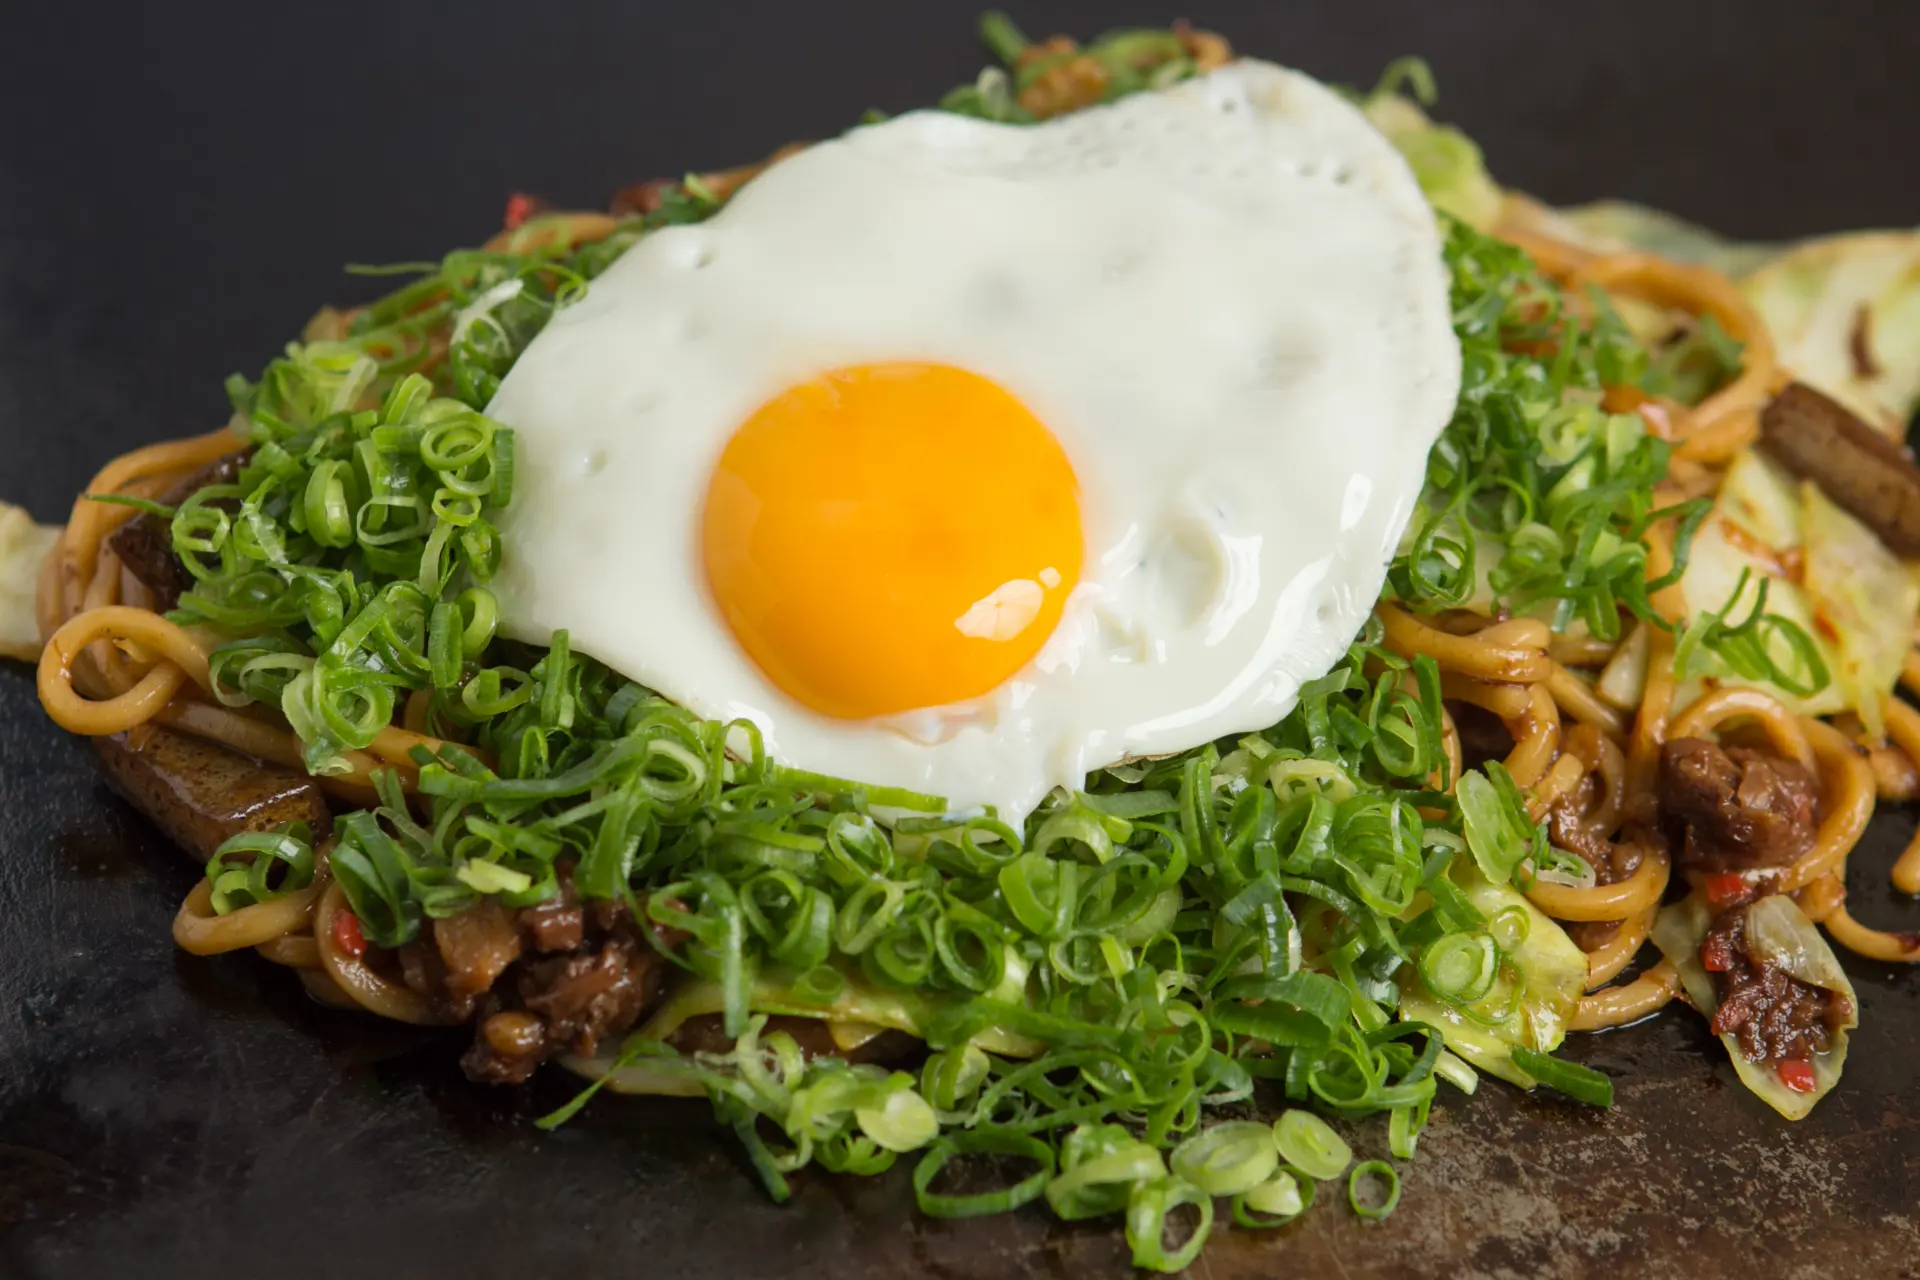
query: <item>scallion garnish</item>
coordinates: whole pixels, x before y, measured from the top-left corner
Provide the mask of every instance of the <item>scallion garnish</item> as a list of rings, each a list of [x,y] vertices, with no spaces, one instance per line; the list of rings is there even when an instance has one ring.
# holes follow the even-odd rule
[[[1344,1173],[1352,1160],[1351,1150],[1346,1141],[1323,1120],[1309,1111],[1294,1109],[1286,1112],[1272,1125],[1271,1133],[1281,1158],[1290,1166],[1317,1180],[1332,1180]]]
[[[1175,1175],[1136,1185],[1127,1208],[1125,1232],[1135,1266],[1164,1273],[1173,1273],[1185,1269],[1198,1255],[1211,1229],[1213,1218],[1212,1196]],[[1193,1206],[1198,1215],[1183,1241],[1169,1251],[1167,1244],[1168,1232],[1179,1228],[1168,1220],[1183,1206]]]
[[[1255,1229],[1268,1229],[1285,1225],[1311,1207],[1315,1197],[1316,1180],[1296,1170],[1283,1168],[1278,1170],[1263,1184],[1231,1199],[1231,1212],[1236,1224]]]
[[[1266,1182],[1278,1168],[1279,1158],[1272,1126],[1250,1120],[1216,1124],[1188,1139],[1175,1149],[1170,1162],[1173,1173],[1210,1195],[1231,1196],[1248,1192]]]
[[[224,841],[206,863],[205,875],[210,887],[210,903],[216,914],[226,914],[241,907],[265,902],[311,885],[315,868],[307,824],[299,821],[281,831],[241,833]]]
[[[1056,1216],[1071,1221],[1126,1211],[1134,1187],[1164,1177],[1167,1169],[1160,1151],[1131,1134],[1122,1124],[1077,1125],[1060,1145],[1060,1174],[1047,1185],[1045,1195]]]
[[[1518,1045],[1513,1051],[1514,1065],[1540,1083],[1582,1103],[1598,1107],[1611,1107],[1613,1102],[1613,1083],[1607,1076],[1586,1066],[1570,1062]]]
[[[1057,1164],[1053,1147],[1033,1136],[997,1127],[959,1131],[940,1139],[929,1148],[914,1170],[913,1184],[920,1209],[931,1217],[964,1218],[1005,1212],[1039,1197],[1052,1179]],[[929,1189],[949,1163],[963,1156],[1012,1157],[1038,1165],[1034,1172],[998,1190],[968,1194],[938,1194]]]
[[[1369,1160],[1354,1166],[1348,1181],[1348,1200],[1355,1213],[1367,1220],[1379,1220],[1388,1217],[1398,1205],[1401,1192],[1400,1178],[1396,1169],[1385,1161]]]
[[[1681,379],[1676,370],[1705,364],[1722,373],[1738,350],[1718,327],[1702,326],[1675,364],[1653,363],[1603,298],[1594,301],[1592,322],[1580,323],[1520,249],[1450,220],[1446,257],[1453,274],[1456,331],[1463,347],[1463,391],[1454,416],[1429,458],[1427,491],[1389,574],[1389,591],[1416,611],[1466,606],[1545,615],[1557,629],[1578,623],[1603,641],[1620,638],[1622,612],[1666,628],[1651,604],[1651,592],[1678,579],[1688,561],[1691,539],[1711,506],[1702,500],[1664,511],[1654,506],[1653,486],[1665,477],[1671,446],[1647,432],[1638,414],[1608,414],[1599,402],[1605,388],[1622,385],[1705,395],[1714,379]],[[1730,653],[1742,674],[1780,664],[1807,690],[1825,686],[1828,678],[1804,630],[1785,617],[1763,613],[1763,599],[1744,628],[1704,628],[1695,641],[1717,655]],[[1676,517],[1672,571],[1650,584],[1645,533],[1655,518]],[[1553,347],[1550,357],[1536,353],[1541,342]]]
[[[175,508],[135,495],[111,493],[101,494],[88,494],[82,495],[86,501],[129,508],[164,521],[170,521],[175,513]]]

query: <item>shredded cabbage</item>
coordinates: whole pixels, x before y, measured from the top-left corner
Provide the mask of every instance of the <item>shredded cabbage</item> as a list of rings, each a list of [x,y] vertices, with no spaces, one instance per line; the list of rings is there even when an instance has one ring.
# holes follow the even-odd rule
[[[1779,676],[1805,657],[1779,636],[1756,636],[1757,641],[1781,666],[1771,673],[1740,662],[1738,646],[1708,651],[1689,649],[1684,634],[1677,655],[1683,679],[1674,704],[1677,711],[1698,696],[1705,679],[1762,688],[1799,714],[1824,715],[1851,709],[1876,734],[1881,726],[1881,699],[1892,690],[1909,644],[1920,593],[1912,576],[1864,525],[1832,504],[1813,483],[1798,481],[1762,454],[1749,450],[1730,464],[1710,517],[1697,533],[1681,588],[1690,615],[1738,617],[1754,609],[1764,584],[1766,611],[1793,623],[1816,659],[1834,678],[1813,691]]]
[[[1491,921],[1504,917],[1515,925],[1498,944],[1498,975],[1483,995],[1463,1005],[1440,998],[1422,981],[1417,970],[1404,971],[1400,1016],[1438,1027],[1448,1047],[1475,1067],[1527,1089],[1537,1083],[1513,1062],[1512,1050],[1517,1046],[1548,1054],[1564,1040],[1567,1023],[1585,989],[1588,976],[1587,958],[1558,925],[1512,887],[1490,882],[1460,864],[1453,877],[1469,901]]]

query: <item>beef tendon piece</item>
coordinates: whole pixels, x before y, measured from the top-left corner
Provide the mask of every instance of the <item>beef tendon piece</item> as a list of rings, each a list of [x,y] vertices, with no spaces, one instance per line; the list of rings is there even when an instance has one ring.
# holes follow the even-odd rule
[[[1814,482],[1833,502],[1865,524],[1890,550],[1902,557],[1920,556],[1920,471],[1902,447],[1866,424],[1842,405],[1809,386],[1797,382],[1788,385],[1762,413],[1760,443],[1767,452],[1796,474]]]
[[[473,1019],[480,1002],[475,996],[453,990],[449,983],[449,970],[435,943],[436,921],[424,926],[419,936],[395,949],[393,956],[398,965],[401,981],[410,989],[432,1001],[436,1019],[449,1024],[455,1024]]]
[[[602,1039],[630,1028],[658,992],[665,962],[644,943],[626,934],[608,938],[597,951],[533,961],[520,976],[517,988],[525,1008],[545,1018],[550,1038],[567,1043],[575,1052],[591,1057]]]
[[[1580,782],[1573,793],[1558,800],[1548,809],[1547,822],[1551,841],[1557,847],[1577,855],[1593,869],[1596,885],[1604,886],[1626,881],[1639,869],[1648,848],[1664,848],[1658,833],[1631,826],[1615,841],[1588,824],[1588,819],[1598,788],[1594,775],[1588,773]]]
[[[504,970],[520,956],[522,947],[519,924],[510,910],[489,897],[454,916],[434,921],[433,938],[446,971],[445,984],[452,994],[477,996],[489,990]]]
[[[525,1010],[501,1010],[482,1019],[475,1045],[462,1060],[468,1077],[478,1082],[510,1084],[524,1082],[553,1051],[544,1020]]]
[[[241,833],[268,830],[298,821],[308,823],[316,845],[331,831],[331,817],[322,792],[311,777],[278,766],[265,764],[206,740],[150,725],[127,733],[92,738],[110,785],[187,851],[205,861],[224,841]]]
[[[518,914],[519,924],[531,949],[542,954],[567,953],[579,950],[587,940],[588,912],[580,902],[570,868],[560,867],[557,873],[559,892],[546,902],[521,909]],[[602,912],[594,923],[603,929],[615,927],[618,913]]]
[[[1658,787],[1659,810],[1677,847],[1680,866],[1707,874],[1735,873],[1787,866],[1812,846],[1816,831],[1816,784],[1809,772],[1797,762],[1760,750],[1740,747],[1723,748],[1704,738],[1679,738],[1662,745]]]
[[[567,868],[560,869],[558,893],[548,902],[510,912],[490,901],[433,925],[439,966],[434,993],[448,1009],[479,1020],[475,1042],[461,1062],[471,1080],[494,1083],[521,1083],[543,1062],[564,1051],[590,1057],[604,1043],[629,1031],[660,1000],[671,965],[656,951],[623,902],[581,903]],[[451,924],[464,935],[451,951],[445,937]],[[488,983],[476,1000],[470,993],[484,976]]]
[[[409,987],[428,996],[449,1020],[474,1020],[477,1034],[461,1065],[471,1080],[514,1085],[528,1079],[541,1063],[566,1052],[590,1058],[640,1023],[662,1001],[673,966],[656,948],[674,949],[686,939],[679,931],[635,919],[624,900],[581,901],[569,867],[557,874],[558,891],[546,902],[512,911],[489,899],[457,915],[427,922],[420,937],[397,950],[402,977]],[[903,1033],[874,1026],[866,1036],[842,1042],[825,1020],[775,1015],[766,1028],[792,1035],[806,1058],[832,1056],[855,1062],[894,1062],[914,1052],[919,1042]],[[728,1051],[734,1045],[718,1014],[689,1016],[667,1039],[681,1053]]]
[[[1573,853],[1593,868],[1595,886],[1615,885],[1632,877],[1643,864],[1650,850],[1663,851],[1666,843],[1658,831],[1631,824],[1615,839],[1610,839],[1587,821],[1599,787],[1594,774],[1587,774],[1572,793],[1556,802],[1548,811],[1547,822],[1551,841],[1556,847]],[[1578,948],[1590,954],[1615,941],[1624,920],[1563,922],[1561,927]]]

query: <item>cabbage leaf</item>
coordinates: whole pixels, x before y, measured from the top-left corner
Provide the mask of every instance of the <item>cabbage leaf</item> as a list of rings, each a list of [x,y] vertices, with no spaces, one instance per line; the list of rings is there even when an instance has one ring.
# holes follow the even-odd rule
[[[23,509],[0,502],[0,656],[31,662],[39,659],[41,645],[35,613],[36,584],[43,562],[61,533],[60,528],[36,525]]]
[[[1567,1023],[1585,989],[1589,972],[1586,955],[1570,940],[1558,924],[1511,887],[1490,882],[1462,859],[1456,859],[1452,876],[1470,902],[1489,920],[1524,920],[1522,936],[1505,950],[1507,962],[1489,992],[1464,1010],[1434,995],[1420,982],[1415,964],[1403,967],[1400,1009],[1401,1020],[1426,1023],[1438,1029],[1447,1047],[1474,1066],[1526,1089],[1539,1083],[1513,1063],[1512,1052],[1517,1045],[1548,1054],[1564,1040]]]
[[[1858,1024],[1858,1003],[1850,982],[1817,928],[1789,897],[1772,895],[1748,907],[1747,944],[1753,955],[1781,968],[1800,981],[1839,993],[1850,1006],[1827,1051],[1814,1056],[1815,1089],[1801,1094],[1785,1088],[1775,1071],[1747,1059],[1732,1032],[1719,1036],[1742,1083],[1787,1119],[1801,1119],[1838,1083],[1847,1056],[1847,1032]],[[1711,910],[1697,895],[1663,909],[1651,933],[1652,940],[1675,966],[1689,1000],[1704,1016],[1711,1018],[1718,1006],[1713,980],[1700,961],[1699,950],[1713,919]]]

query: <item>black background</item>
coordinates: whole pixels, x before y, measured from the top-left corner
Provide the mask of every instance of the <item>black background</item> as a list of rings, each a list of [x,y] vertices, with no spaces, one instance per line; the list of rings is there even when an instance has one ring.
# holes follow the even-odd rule
[[[627,181],[755,159],[783,141],[829,135],[869,108],[926,104],[980,67],[969,3],[199,3],[11,5],[0,11],[0,496],[53,521],[101,461],[139,442],[205,430],[225,415],[221,377],[261,366],[319,303],[357,297],[340,264],[428,257],[488,235],[514,189],[590,206]],[[897,1178],[871,1187],[815,1178],[786,1210],[766,1205],[692,1107],[613,1103],[557,1138],[534,1135],[527,1119],[566,1094],[564,1081],[483,1096],[458,1080],[448,1041],[325,1014],[250,956],[202,962],[172,952],[166,925],[193,872],[94,780],[89,753],[40,719],[27,671],[0,665],[0,1271],[24,1275],[403,1275],[1064,1274],[1118,1267],[1113,1230],[1060,1228],[1035,1215],[997,1224],[926,1225],[913,1219]],[[1367,3],[1029,4],[1014,14],[1033,35],[1184,17],[1227,33],[1242,50],[1364,85],[1395,55],[1423,53],[1440,77],[1440,111],[1483,144],[1496,177],[1558,203],[1610,196],[1646,200],[1746,238],[1920,222],[1920,14],[1908,3]],[[1587,1051],[1625,1078],[1621,1113],[1603,1121],[1494,1090],[1437,1120],[1400,1216],[1370,1234],[1331,1208],[1278,1241],[1240,1236],[1209,1251],[1219,1275],[1340,1267],[1348,1273],[1768,1274],[1810,1262],[1831,1273],[1888,1274],[1917,1254],[1908,1074],[1920,1025],[1914,978],[1865,967],[1866,1022],[1845,1088],[1792,1135],[1735,1090],[1678,1014]],[[1895,848],[1912,820],[1894,815],[1877,847]]]

